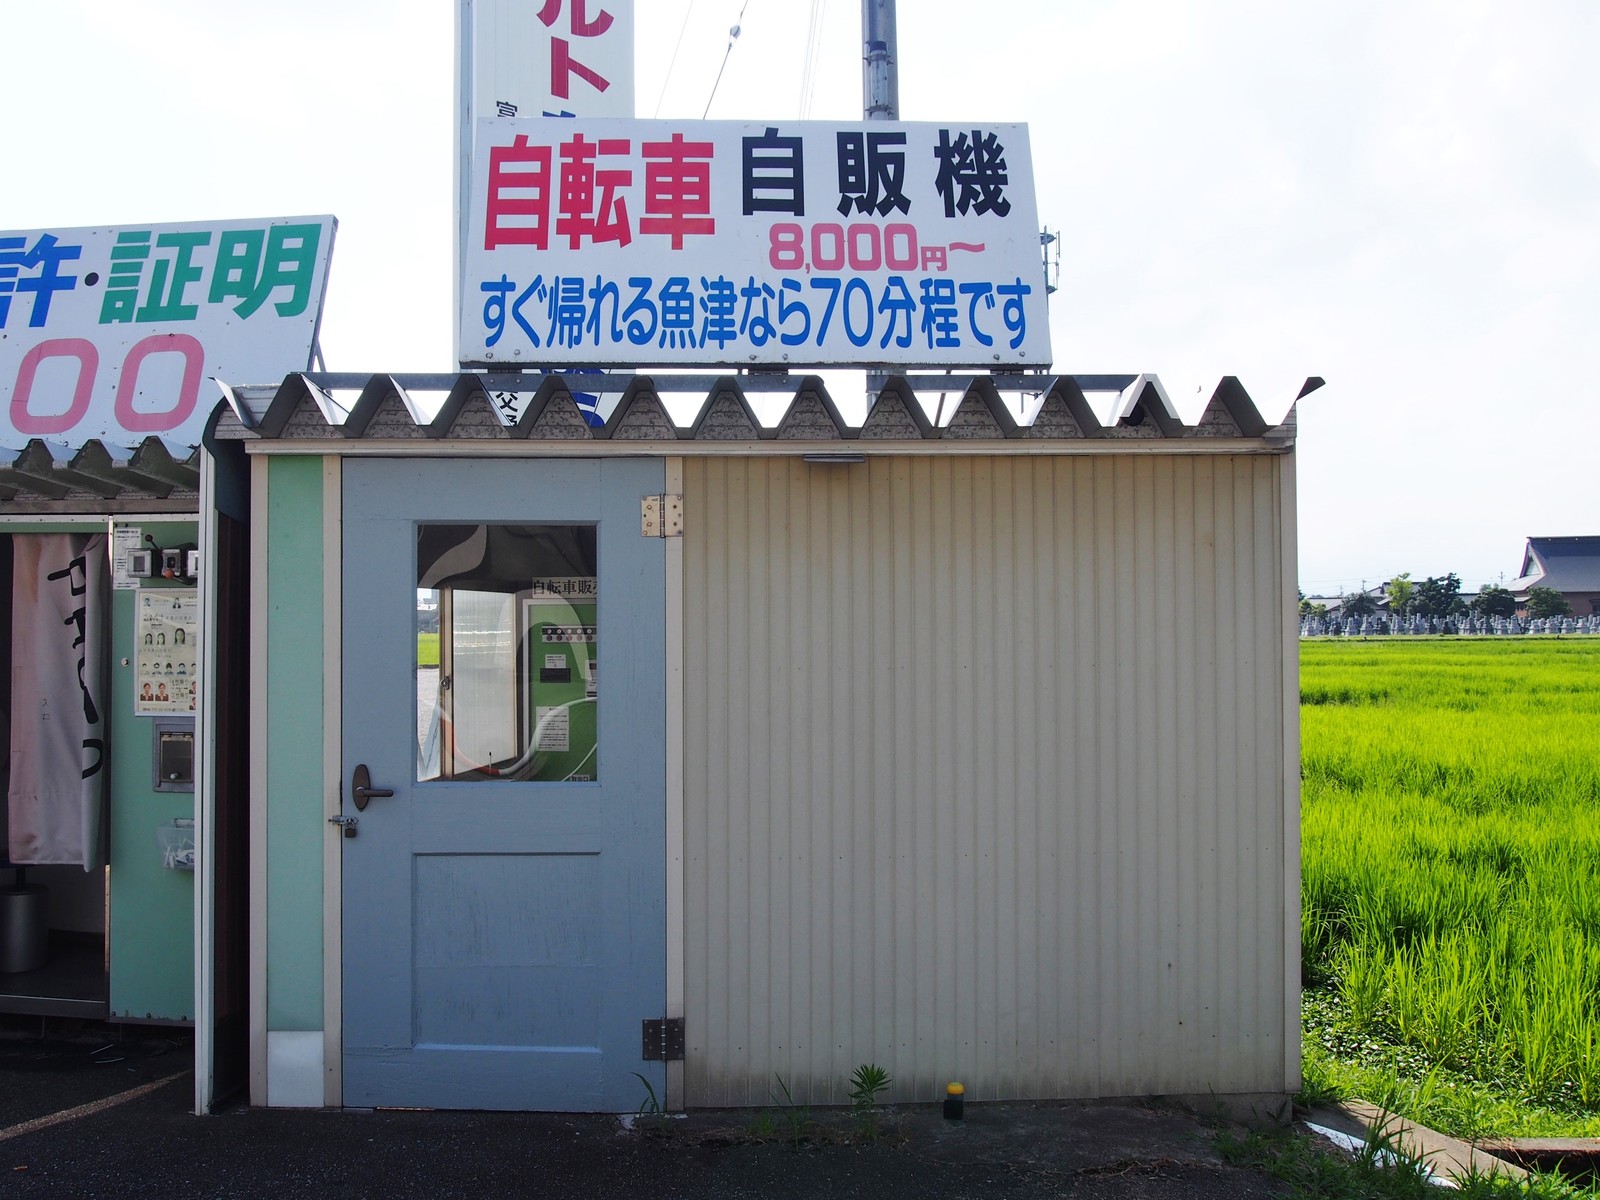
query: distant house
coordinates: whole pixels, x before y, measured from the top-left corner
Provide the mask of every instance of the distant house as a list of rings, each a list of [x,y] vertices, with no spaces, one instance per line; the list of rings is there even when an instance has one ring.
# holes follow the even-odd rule
[[[1341,618],[1345,617],[1344,608],[1352,593],[1346,594],[1337,594],[1330,596],[1312,596],[1307,598],[1311,603],[1324,605],[1330,618]],[[1388,599],[1385,585],[1381,583],[1365,589],[1365,593],[1374,600],[1374,615],[1385,615],[1388,610]]]
[[[1600,535],[1556,537],[1529,537],[1518,578],[1506,585],[1515,595],[1520,610],[1525,610],[1530,591],[1535,587],[1552,588],[1564,596],[1577,616],[1600,615]]]

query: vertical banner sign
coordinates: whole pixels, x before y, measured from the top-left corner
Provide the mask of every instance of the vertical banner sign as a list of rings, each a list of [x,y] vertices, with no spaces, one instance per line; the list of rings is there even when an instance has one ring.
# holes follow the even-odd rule
[[[462,363],[501,366],[581,362],[603,366],[681,365],[1047,367],[1051,356],[1028,133],[1021,124],[494,120],[479,124],[459,337]]]
[[[472,44],[472,106],[477,119],[496,117],[630,117],[634,116],[633,0],[471,0]]]
[[[212,404],[200,402],[207,377],[263,383],[309,367],[321,309],[335,221],[315,217],[100,228],[52,228],[0,233],[0,446],[19,448],[31,437],[76,444],[95,438],[133,445],[153,434],[181,445],[197,445]]]
[[[464,293],[461,273],[467,250],[468,192],[476,159],[475,134],[479,121],[492,118],[587,117],[634,117],[634,0],[458,0],[456,283],[458,302]],[[573,391],[589,419],[604,389],[574,383]],[[532,391],[512,404],[509,415],[513,423]]]
[[[108,660],[106,613],[109,593],[107,538],[103,535],[15,535],[10,752],[11,770],[8,799],[9,855],[13,862],[28,864],[76,864],[87,870],[103,865],[107,719],[104,665]]]

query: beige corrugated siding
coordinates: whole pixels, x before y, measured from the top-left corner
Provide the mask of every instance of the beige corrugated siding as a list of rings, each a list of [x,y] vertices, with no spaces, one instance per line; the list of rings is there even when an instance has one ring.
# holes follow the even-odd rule
[[[896,1100],[933,1100],[956,1078],[978,1099],[1287,1090],[1286,921],[1281,460],[1273,456],[1098,455],[1075,457],[875,457],[857,466],[809,465],[797,459],[685,460],[685,1103],[690,1105],[768,1105],[779,1073],[800,1102],[843,1103],[849,1071],[870,1060],[892,1072]]]

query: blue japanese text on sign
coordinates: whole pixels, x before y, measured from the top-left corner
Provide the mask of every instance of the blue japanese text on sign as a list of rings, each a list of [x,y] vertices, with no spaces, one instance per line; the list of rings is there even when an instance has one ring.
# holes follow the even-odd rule
[[[1043,366],[1050,363],[1049,335],[1027,132],[1024,125],[745,123],[596,120],[537,122],[496,120],[480,124],[460,327],[463,362],[480,365],[588,361],[599,365],[740,364]]]

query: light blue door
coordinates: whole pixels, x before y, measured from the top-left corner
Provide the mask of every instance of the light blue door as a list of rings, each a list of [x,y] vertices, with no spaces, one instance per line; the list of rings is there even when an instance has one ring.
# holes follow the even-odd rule
[[[343,839],[343,1068],[346,1105],[569,1111],[636,1111],[645,1095],[638,1073],[664,1096],[664,1065],[642,1060],[642,1021],[665,1015],[665,758],[664,543],[640,532],[640,497],[663,491],[661,460],[347,459],[343,469],[343,813],[357,817],[356,836]],[[363,766],[372,792],[358,813],[353,784]]]

